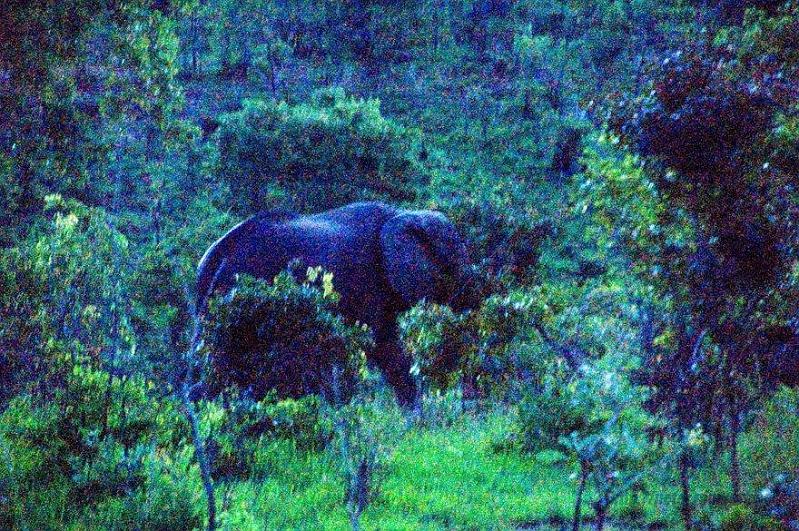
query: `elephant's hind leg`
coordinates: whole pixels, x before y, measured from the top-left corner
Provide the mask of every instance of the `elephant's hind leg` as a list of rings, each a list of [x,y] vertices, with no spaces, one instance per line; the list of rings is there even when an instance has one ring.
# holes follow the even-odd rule
[[[399,405],[406,409],[411,409],[416,406],[417,398],[417,384],[410,372],[412,364],[411,358],[405,353],[396,340],[380,342],[376,346],[374,359],[390,386],[394,389]]]

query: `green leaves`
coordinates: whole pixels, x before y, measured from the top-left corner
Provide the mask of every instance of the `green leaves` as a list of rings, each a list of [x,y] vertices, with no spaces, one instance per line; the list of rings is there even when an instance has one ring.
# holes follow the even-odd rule
[[[235,384],[260,399],[273,389],[282,397],[297,397],[310,392],[322,394],[330,400],[334,399],[330,385],[330,371],[337,368],[344,371],[341,378],[341,400],[352,392],[353,383],[360,378],[365,360],[365,351],[371,344],[371,336],[366,326],[345,324],[333,311],[337,295],[330,288],[330,276],[311,269],[311,280],[299,285],[287,271],[280,274],[270,283],[243,275],[230,294],[213,299],[210,304],[209,320],[205,332],[207,351],[214,368],[214,380],[224,386]]]
[[[277,201],[270,187],[277,186],[286,190],[293,199],[293,206],[310,210],[319,210],[357,199],[376,198],[406,199],[412,197],[419,175],[413,159],[412,148],[416,133],[382,117],[378,100],[360,100],[346,95],[341,88],[317,91],[308,104],[292,105],[261,100],[245,100],[241,111],[223,116],[218,136],[220,172],[230,185],[236,206],[245,211],[260,210]]]
[[[478,345],[474,333],[473,324],[466,316],[453,313],[448,307],[434,304],[420,304],[408,311],[400,320],[401,335],[405,348],[415,359],[411,370],[414,376],[427,383],[431,383],[437,389],[445,389],[459,377],[462,370],[469,364],[468,360],[474,356]]]

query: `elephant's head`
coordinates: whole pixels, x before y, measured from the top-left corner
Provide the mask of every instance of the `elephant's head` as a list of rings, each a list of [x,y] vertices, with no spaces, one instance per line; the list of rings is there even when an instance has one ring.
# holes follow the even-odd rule
[[[409,307],[422,299],[451,306],[454,310],[459,311],[476,306],[478,302],[475,287],[470,272],[468,253],[463,240],[453,224],[443,214],[433,211],[409,211],[397,215],[385,222],[380,235],[387,278],[392,288]]]

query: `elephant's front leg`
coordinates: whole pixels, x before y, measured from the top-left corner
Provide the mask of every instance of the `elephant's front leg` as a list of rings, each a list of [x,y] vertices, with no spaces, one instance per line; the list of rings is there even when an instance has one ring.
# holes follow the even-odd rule
[[[396,394],[398,402],[404,409],[409,410],[419,409],[420,403],[417,382],[411,373],[412,359],[404,351],[397,340],[392,338],[377,342],[374,356],[375,362],[384,375]]]

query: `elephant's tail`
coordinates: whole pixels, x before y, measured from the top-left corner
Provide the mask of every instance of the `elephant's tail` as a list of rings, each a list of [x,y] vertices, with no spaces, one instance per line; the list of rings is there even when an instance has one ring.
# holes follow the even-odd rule
[[[238,244],[245,236],[256,233],[260,227],[296,217],[295,213],[280,211],[270,211],[257,214],[236,225],[209,247],[198,263],[196,294],[197,298],[196,309],[199,314],[204,314],[206,302],[217,286],[227,260],[231,259]]]

